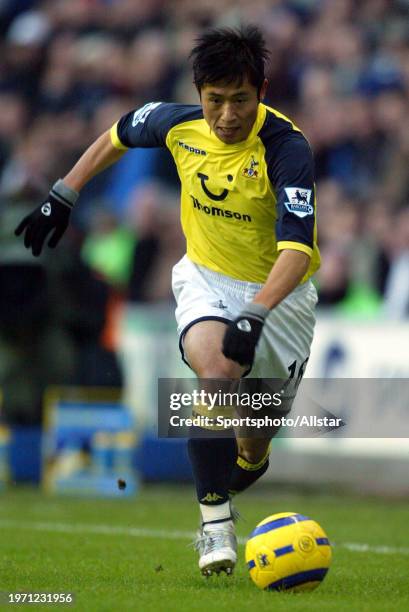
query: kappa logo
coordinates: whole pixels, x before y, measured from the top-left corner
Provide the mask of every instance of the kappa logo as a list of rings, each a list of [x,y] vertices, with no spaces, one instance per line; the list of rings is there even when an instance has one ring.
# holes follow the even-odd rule
[[[288,211],[293,214],[301,218],[309,215],[313,215],[314,209],[310,202],[312,191],[311,189],[307,189],[296,187],[289,187],[285,189],[288,201],[284,203]]]
[[[49,216],[51,215],[51,206],[49,202],[45,202],[41,208],[42,215]]]
[[[192,153],[196,155],[206,156],[207,152],[204,150],[188,145],[182,141],[180,139],[178,142],[178,146],[186,150],[190,153]]]
[[[245,167],[242,173],[246,178],[257,179],[259,175],[258,169],[257,171],[256,167],[260,164],[255,159],[253,155],[252,154],[249,167]]]
[[[217,492],[211,493],[209,492],[199,501],[204,502],[210,503],[220,501],[218,500],[222,499],[224,498],[216,493]]]

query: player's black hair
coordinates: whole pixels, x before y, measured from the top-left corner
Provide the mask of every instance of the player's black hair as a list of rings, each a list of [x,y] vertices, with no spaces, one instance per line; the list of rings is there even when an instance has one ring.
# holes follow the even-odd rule
[[[217,28],[206,31],[196,40],[196,46],[192,49],[190,57],[193,61],[193,70],[194,82],[199,93],[204,84],[210,83],[223,82],[227,84],[236,83],[240,86],[246,76],[251,84],[255,86],[259,95],[265,76],[264,71],[265,63],[269,55],[262,33],[256,26],[248,25],[236,29],[230,28]]]

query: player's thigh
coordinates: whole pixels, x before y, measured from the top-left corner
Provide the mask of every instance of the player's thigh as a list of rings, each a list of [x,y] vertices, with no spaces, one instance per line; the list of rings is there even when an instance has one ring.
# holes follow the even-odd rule
[[[226,328],[226,324],[220,321],[212,320],[198,321],[188,329],[183,339],[183,346],[186,359],[191,367],[199,377],[206,378],[240,378],[245,369],[237,363],[225,357],[222,352],[222,343]]]
[[[314,331],[315,321],[314,309],[316,301],[316,292],[313,284],[309,283],[299,288],[270,313],[265,323],[262,336],[257,348],[256,357],[250,377],[264,379],[267,384],[269,379],[277,379],[277,384],[281,385],[281,381],[285,383],[286,395],[294,396],[307,364],[310,353]],[[292,406],[284,403],[277,409],[285,411]],[[271,387],[275,387],[274,380],[271,380]]]

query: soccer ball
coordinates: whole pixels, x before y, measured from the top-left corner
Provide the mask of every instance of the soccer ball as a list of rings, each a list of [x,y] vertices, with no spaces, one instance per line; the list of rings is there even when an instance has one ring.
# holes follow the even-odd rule
[[[250,535],[246,545],[245,556],[251,579],[261,589],[283,591],[309,591],[315,589],[325,577],[331,561],[331,547],[327,537],[320,525],[306,516],[291,511],[272,515],[261,521]]]

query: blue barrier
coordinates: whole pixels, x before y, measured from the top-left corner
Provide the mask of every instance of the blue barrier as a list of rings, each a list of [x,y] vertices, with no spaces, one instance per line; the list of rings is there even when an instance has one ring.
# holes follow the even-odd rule
[[[187,454],[186,443],[186,439],[158,439],[152,436],[145,436],[137,449],[135,466],[140,473],[143,480],[150,481],[170,481],[175,480],[182,481],[191,480],[192,474]]]
[[[41,478],[41,426],[12,426],[11,433],[9,454],[10,468],[10,478],[12,482],[26,482],[39,483]]]
[[[191,470],[186,449],[186,439],[158,439],[152,435],[147,435],[141,439],[140,443],[135,453],[134,464],[143,481],[150,481],[154,482],[175,480],[180,481],[191,480]],[[42,434],[40,426],[13,426],[11,430],[10,449],[10,477],[12,482],[29,482],[37,484],[41,481],[42,450]]]

